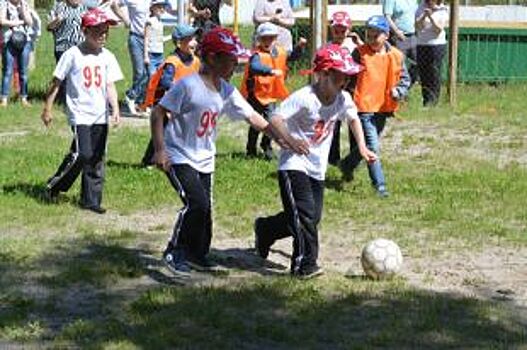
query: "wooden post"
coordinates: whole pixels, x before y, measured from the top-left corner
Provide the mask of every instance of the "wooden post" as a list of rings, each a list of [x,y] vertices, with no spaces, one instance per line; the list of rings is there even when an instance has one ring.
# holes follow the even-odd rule
[[[234,0],[233,3],[234,16],[233,19],[233,30],[235,34],[238,34],[239,26],[239,12],[238,14],[239,6],[239,0]]]
[[[459,14],[459,0],[451,0],[450,10],[449,47],[449,59],[448,90],[449,102],[450,106],[454,107],[457,102],[457,77],[458,55],[458,36]]]

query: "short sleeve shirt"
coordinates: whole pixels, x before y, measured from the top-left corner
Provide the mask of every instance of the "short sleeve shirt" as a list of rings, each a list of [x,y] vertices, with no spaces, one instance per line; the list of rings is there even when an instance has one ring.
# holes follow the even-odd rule
[[[163,36],[163,23],[156,17],[149,17],[146,22],[150,27],[150,36],[148,46],[148,53],[164,53]]]
[[[119,6],[125,6],[127,7],[130,23],[130,32],[140,36],[144,36],[144,29],[147,18],[149,14],[149,9],[150,1],[146,0],[119,0]]]
[[[429,18],[425,18],[422,29],[417,33],[417,44],[426,46],[427,45],[443,45],[447,44],[445,30],[443,30],[439,33],[436,32]],[[432,16],[436,22],[445,25],[448,23],[449,17],[449,12],[447,6],[441,6],[436,8],[432,14]],[[426,6],[423,2],[419,7],[416,13],[416,18],[422,15]]]
[[[348,120],[357,119],[357,109],[349,93],[343,90],[331,105],[323,105],[316,96],[312,86],[307,86],[295,92],[286,99],[274,113],[274,117],[278,116],[283,118],[292,137],[308,141],[310,146],[308,155],[299,155],[287,149],[281,150],[279,161],[279,170],[295,170],[300,171],[317,180],[325,180],[325,173],[327,169],[329,152],[333,136],[334,125],[337,120]]]
[[[69,5],[67,1],[61,1],[55,3],[48,15],[48,20],[51,21],[57,18],[62,18],[62,20],[58,27],[54,30],[53,34],[55,42],[55,51],[63,52],[73,46],[80,44],[84,39],[84,35],[81,28],[81,17],[87,8],[81,4],[75,7]]]
[[[159,104],[170,112],[171,118],[165,129],[165,149],[172,164],[188,164],[198,171],[204,173],[210,173],[214,172],[216,150],[215,145],[217,134],[217,124],[220,116],[225,115],[234,120],[245,120],[255,113],[253,109],[245,100],[237,89],[222,79],[219,91],[213,90],[206,86],[200,75],[196,73],[186,77],[174,84],[162,98]]]
[[[390,15],[398,28],[406,34],[411,34],[415,33],[415,15],[417,8],[417,4],[416,0],[383,0],[383,13],[386,15]]]
[[[82,53],[78,46],[74,46],[66,51],[59,60],[53,74],[56,78],[62,81],[66,79],[66,94],[67,114],[68,120],[70,125],[80,125],[107,124],[108,119],[107,103],[108,105],[107,84],[113,82],[123,79],[123,75],[115,57],[111,52],[104,48],[97,54],[90,54]]]

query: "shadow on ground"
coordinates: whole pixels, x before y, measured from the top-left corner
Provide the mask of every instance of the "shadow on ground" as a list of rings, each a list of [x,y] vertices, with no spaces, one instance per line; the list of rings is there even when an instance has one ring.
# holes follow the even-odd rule
[[[162,267],[158,257],[146,250],[128,248],[122,243],[143,233],[124,231],[111,237],[90,237],[61,244],[37,261],[16,258],[8,253],[0,254],[0,340],[7,335],[12,344],[28,342],[56,345],[65,343],[83,348],[102,348],[113,345],[130,346],[148,349],[197,348],[277,349],[304,348],[346,349],[355,348],[518,348],[527,342],[527,325],[503,303],[464,298],[454,294],[425,292],[407,288],[399,282],[375,282],[332,275],[312,281],[297,281],[282,273],[278,276],[259,276],[245,277],[200,275],[189,282],[176,279]],[[224,267],[260,272],[266,268],[249,250],[229,249],[212,251]],[[36,322],[42,327],[43,331],[18,338],[5,330],[22,329]]]

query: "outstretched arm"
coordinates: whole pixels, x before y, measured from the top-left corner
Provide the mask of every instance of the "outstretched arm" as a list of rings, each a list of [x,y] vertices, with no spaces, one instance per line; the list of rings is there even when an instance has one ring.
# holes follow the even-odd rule
[[[357,144],[361,155],[368,163],[374,163],[377,159],[377,155],[366,147],[363,129],[360,120],[357,118],[352,118],[354,119],[349,118],[348,121],[349,126],[352,131]]]

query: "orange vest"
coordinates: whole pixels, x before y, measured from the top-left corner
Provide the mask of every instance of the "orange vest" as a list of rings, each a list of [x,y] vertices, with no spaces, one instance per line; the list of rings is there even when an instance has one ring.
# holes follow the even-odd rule
[[[263,51],[257,49],[255,52],[259,54],[261,63],[273,69],[282,69],[283,75],[279,77],[271,75],[254,75],[250,74],[250,64],[246,65],[244,76],[241,87],[241,92],[244,97],[247,98],[252,95],[263,105],[267,105],[284,99],[289,96],[289,92],[285,84],[285,79],[287,71],[287,52],[280,47],[276,47],[278,53],[276,57],[272,57],[271,53]]]
[[[146,89],[144,102],[141,107],[144,108],[152,106],[154,103],[162,97],[165,91],[159,87],[159,83],[162,77],[164,69],[168,64],[172,64],[175,68],[175,73],[173,78],[173,82],[177,81],[188,75],[199,71],[200,67],[200,61],[198,57],[194,55],[191,65],[188,66],[182,62],[178,56],[174,54],[167,57],[163,63],[150,78]]]
[[[359,112],[386,112],[384,113],[395,112],[398,108],[398,102],[392,98],[392,89],[398,84],[403,65],[404,55],[397,49],[391,46],[390,50],[383,54],[376,53],[367,45],[363,45],[357,48],[360,54],[360,63],[366,68],[357,75],[357,81],[354,92],[354,100],[357,106]]]

